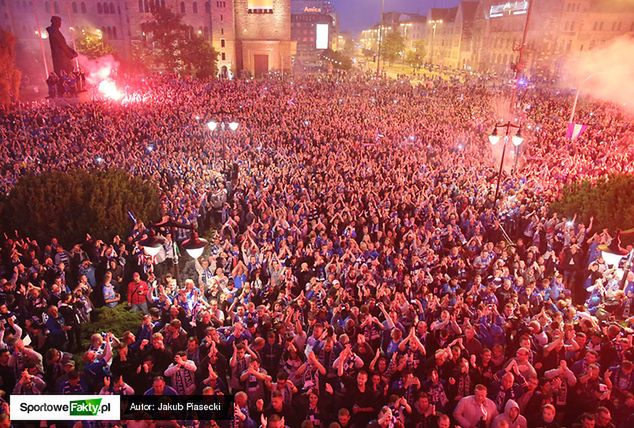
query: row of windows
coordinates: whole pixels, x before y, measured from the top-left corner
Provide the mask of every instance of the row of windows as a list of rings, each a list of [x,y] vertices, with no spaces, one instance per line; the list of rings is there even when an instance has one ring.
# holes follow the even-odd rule
[[[116,27],[102,27],[101,29],[102,33],[106,35],[107,38],[112,39],[117,39],[117,31]]]
[[[138,0],[138,9],[140,13],[149,13],[160,8],[166,8],[165,0]],[[191,12],[196,15],[199,12],[198,3],[196,0],[191,3]],[[179,9],[181,14],[187,14],[187,6],[185,2],[181,1],[179,5]],[[205,2],[205,13],[210,14],[211,12],[211,2]],[[226,1],[217,1],[218,7],[226,7]]]
[[[60,12],[60,10],[59,5],[57,1],[54,1],[53,4],[53,9],[54,13],[59,14]],[[45,11],[48,13],[52,12],[51,11],[51,5],[49,1],[46,1],[44,5],[45,5]]]
[[[99,14],[113,14],[117,13],[114,3],[98,2],[96,6],[97,12]],[[73,14],[77,14],[79,13],[86,14],[87,10],[86,3],[82,2],[78,4],[78,2],[72,2],[71,6]],[[57,1],[52,2],[52,8],[51,6],[51,2],[47,1],[44,4],[46,13],[52,13],[60,14],[60,7]]]
[[[564,26],[564,31],[575,31],[575,22],[573,21],[569,21],[571,22],[566,22]]]
[[[110,4],[98,2],[97,5],[97,13],[100,14],[115,14],[115,8],[114,3],[110,3]]]
[[[621,22],[613,22],[611,28],[612,31],[621,31],[624,27],[623,23]],[[594,22],[593,29],[595,31],[603,31],[604,29],[604,22]],[[630,27],[630,31],[634,31],[634,22],[632,22]],[[607,24],[605,28],[607,31]]]
[[[566,5],[566,12],[579,12],[581,8],[581,4],[579,3],[573,3],[575,4],[570,3]]]
[[[73,2],[72,5],[72,9],[74,14],[77,14],[79,11],[80,9],[82,14],[86,14],[87,12],[87,10],[85,2],[81,2],[79,9],[78,10],[78,6],[77,2]]]
[[[138,3],[138,8],[140,13],[146,12],[145,13],[153,12],[155,9],[164,8],[166,7],[165,0],[139,0]]]
[[[251,14],[273,14],[273,10],[271,9],[248,9],[248,13]]]

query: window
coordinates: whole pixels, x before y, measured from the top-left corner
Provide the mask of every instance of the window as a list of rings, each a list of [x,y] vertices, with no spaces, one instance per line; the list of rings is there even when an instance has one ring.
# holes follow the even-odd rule
[[[85,2],[82,2],[80,6],[80,9],[82,14],[86,14],[87,12],[87,10]]]
[[[196,1],[195,0],[192,4],[192,12],[195,14],[199,13],[198,12],[198,6]]]
[[[46,13],[50,13],[50,5],[48,1],[46,3],[45,1],[45,5],[44,3]]]
[[[182,2],[180,4],[180,12],[181,14],[185,14],[186,13],[185,10],[186,10],[185,8],[185,4],[186,3]]]
[[[210,14],[211,12],[211,4],[208,0],[206,3],[205,1],[205,13]]]
[[[110,8],[110,12],[111,14],[115,14],[116,13],[114,3],[110,3],[109,8]]]
[[[224,35],[224,28],[221,27],[221,35]]]
[[[138,0],[138,7],[139,13],[143,13],[144,11],[143,4],[143,0]]]
[[[72,8],[73,14],[77,14],[78,13],[78,9],[77,4],[76,2],[72,2]]]
[[[224,48],[225,46],[225,39],[221,39],[221,47]]]
[[[113,38],[116,39],[117,39],[117,31],[116,27],[113,27]]]
[[[54,6],[54,10],[56,14],[59,14],[60,12],[59,6],[57,1],[56,0],[53,4]]]
[[[102,14],[103,12],[102,4],[99,1],[97,4],[97,12],[98,14]]]
[[[221,54],[221,60],[224,60],[222,61],[226,60],[226,55],[223,51]]]
[[[220,15],[220,21],[223,22],[223,15]]]
[[[148,3],[148,0],[144,0],[144,10],[147,14],[150,10],[149,5]]]

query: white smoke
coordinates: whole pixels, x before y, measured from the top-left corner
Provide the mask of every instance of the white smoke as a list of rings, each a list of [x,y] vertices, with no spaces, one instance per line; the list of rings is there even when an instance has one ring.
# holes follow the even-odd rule
[[[569,87],[579,87],[581,95],[588,95],[596,99],[617,103],[631,113],[634,113],[634,86],[630,83],[634,81],[634,38],[623,36],[613,40],[603,47],[583,52],[578,56],[567,63],[564,70],[563,84]]]

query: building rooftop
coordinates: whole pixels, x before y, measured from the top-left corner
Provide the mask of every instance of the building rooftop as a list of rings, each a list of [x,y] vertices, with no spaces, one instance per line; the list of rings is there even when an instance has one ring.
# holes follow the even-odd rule
[[[458,7],[454,7],[450,8],[433,8],[430,10],[429,17],[430,20],[438,20],[440,19],[446,22],[452,22],[455,20],[458,9]]]

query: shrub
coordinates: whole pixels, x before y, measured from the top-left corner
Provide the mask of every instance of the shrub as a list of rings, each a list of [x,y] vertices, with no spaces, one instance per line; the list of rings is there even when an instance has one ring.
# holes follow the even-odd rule
[[[136,334],[141,322],[143,316],[141,312],[130,312],[129,305],[122,303],[113,308],[107,307],[103,307],[95,309],[92,314],[92,322],[82,325],[82,349],[87,349],[92,333],[111,332],[119,339],[125,331],[131,331]]]
[[[107,240],[118,234],[123,236],[130,229],[131,221],[128,215],[128,210],[132,210],[138,219],[151,220],[157,219],[159,215],[159,196],[157,188],[152,184],[118,170],[89,172],[82,170],[75,170],[68,172],[51,172],[40,175],[32,175],[21,178],[2,204],[3,225],[6,231],[16,229],[43,243],[57,236],[64,244],[69,245],[82,241],[87,233],[99,239]]]
[[[560,199],[550,206],[553,210],[571,217],[577,214],[579,220],[587,223],[593,215],[596,227],[614,230],[618,228],[627,229],[634,226],[634,175],[614,175],[594,182],[586,180],[565,186]]]

